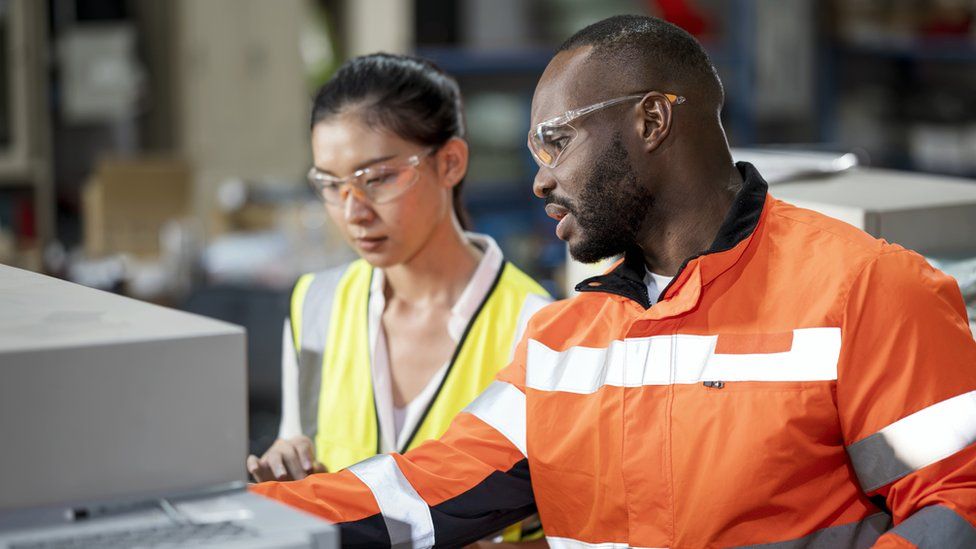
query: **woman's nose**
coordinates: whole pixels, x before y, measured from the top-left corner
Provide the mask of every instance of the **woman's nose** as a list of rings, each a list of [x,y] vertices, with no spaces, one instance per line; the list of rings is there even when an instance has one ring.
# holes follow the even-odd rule
[[[361,224],[370,221],[374,214],[369,201],[364,192],[356,187],[347,185],[344,196],[344,216],[347,222],[355,224]]]

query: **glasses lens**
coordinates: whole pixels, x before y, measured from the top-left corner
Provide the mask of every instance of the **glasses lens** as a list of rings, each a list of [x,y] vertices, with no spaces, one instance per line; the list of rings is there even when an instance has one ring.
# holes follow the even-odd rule
[[[542,144],[536,133],[530,133],[528,140],[528,147],[535,161],[541,166],[551,167],[553,159],[549,154],[542,146]]]
[[[419,179],[418,159],[414,156],[405,166],[381,166],[360,170],[350,179],[339,179],[326,174],[313,167],[308,173],[307,178],[311,186],[322,199],[329,204],[340,205],[344,203],[351,192],[360,200],[367,200],[374,203],[382,203],[391,201],[399,197]]]
[[[316,168],[312,168],[307,175],[308,182],[319,197],[326,202],[332,204],[338,204],[342,203],[342,190],[343,184],[334,178],[320,172]]]
[[[382,167],[365,170],[359,181],[366,194],[373,203],[385,203],[396,199],[409,189],[419,178],[419,170],[417,166],[408,165],[394,168]]]
[[[576,130],[571,125],[558,125],[542,126],[529,137],[529,147],[533,155],[540,164],[547,167],[554,167],[558,161],[560,156],[577,134]]]

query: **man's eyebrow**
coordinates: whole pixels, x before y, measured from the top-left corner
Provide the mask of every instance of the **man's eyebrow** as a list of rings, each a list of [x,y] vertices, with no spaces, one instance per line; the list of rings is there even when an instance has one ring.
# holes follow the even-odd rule
[[[361,163],[354,167],[353,172],[357,171],[378,163],[394,158],[399,155],[393,154],[379,157],[376,157]],[[323,173],[331,176],[338,177],[328,169],[324,169],[316,166],[316,170]]]

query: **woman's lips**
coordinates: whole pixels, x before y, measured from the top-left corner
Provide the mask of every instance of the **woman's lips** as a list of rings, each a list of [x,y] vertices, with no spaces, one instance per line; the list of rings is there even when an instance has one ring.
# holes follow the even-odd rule
[[[369,237],[355,237],[354,242],[358,248],[364,251],[371,252],[379,250],[387,240],[387,237],[377,236],[373,236]]]

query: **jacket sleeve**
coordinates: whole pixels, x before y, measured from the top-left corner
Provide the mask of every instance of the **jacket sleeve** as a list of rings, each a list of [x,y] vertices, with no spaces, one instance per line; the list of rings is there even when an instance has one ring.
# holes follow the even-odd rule
[[[263,483],[252,487],[252,491],[315,514],[339,525],[343,547],[409,546],[413,547],[458,546],[476,541],[536,512],[526,456],[524,372],[525,342],[519,345],[514,361],[486,391],[457,416],[443,437],[427,442],[407,453],[377,455],[339,472],[313,475],[299,481]]]
[[[969,328],[962,296],[954,280],[929,266],[921,256],[893,245],[865,265],[852,284],[843,312],[841,357],[838,366],[837,401],[846,448],[859,484],[867,496],[883,501],[891,512],[894,527],[877,541],[876,548],[976,547],[976,346]]]

